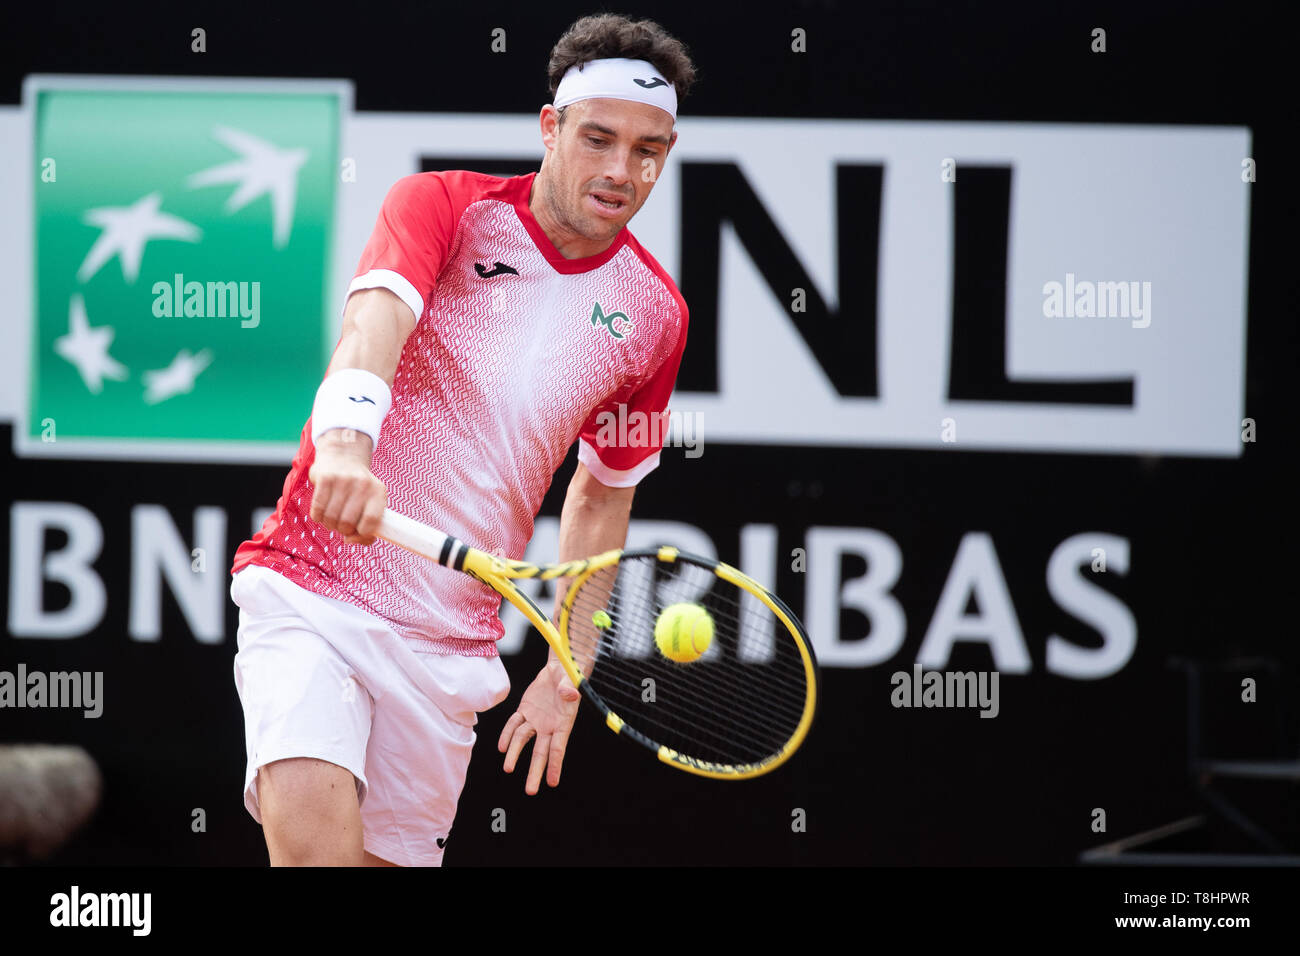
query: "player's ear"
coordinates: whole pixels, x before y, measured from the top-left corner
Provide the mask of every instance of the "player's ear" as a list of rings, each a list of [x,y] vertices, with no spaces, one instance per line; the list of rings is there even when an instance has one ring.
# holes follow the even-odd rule
[[[554,149],[558,143],[559,131],[559,122],[558,113],[553,104],[545,104],[541,109],[539,120],[543,143],[548,150]]]

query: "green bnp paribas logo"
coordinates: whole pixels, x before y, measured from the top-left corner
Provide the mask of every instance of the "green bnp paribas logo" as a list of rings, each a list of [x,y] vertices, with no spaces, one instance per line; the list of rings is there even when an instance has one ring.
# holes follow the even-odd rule
[[[27,414],[19,450],[33,453],[260,461],[280,454],[300,433],[323,369],[341,115],[348,91],[338,84],[278,86],[270,82],[31,78],[25,91],[35,130],[33,330]]]

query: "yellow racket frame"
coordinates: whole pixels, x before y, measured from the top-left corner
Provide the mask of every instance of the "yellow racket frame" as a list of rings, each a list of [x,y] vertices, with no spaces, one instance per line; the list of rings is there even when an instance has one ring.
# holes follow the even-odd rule
[[[421,526],[419,530],[438,535],[440,548],[436,555],[428,545],[414,546],[409,536],[381,531],[380,536],[440,564],[464,572],[492,587],[523,614],[554,650],[565,673],[586,698],[603,713],[608,728],[653,750],[663,763],[695,775],[720,780],[750,779],[771,772],[787,761],[802,744],[812,725],[818,701],[818,669],[806,634],[790,609],[773,593],[732,566],[667,546],[650,550],[613,550],[582,560],[542,565],[498,557]],[[755,764],[721,764],[700,760],[660,744],[626,724],[593,689],[573,657],[568,633],[573,597],[592,575],[618,564],[623,558],[652,556],[668,564],[681,560],[711,571],[725,581],[752,595],[769,608],[789,633],[800,653],[807,690],[800,718],[788,741],[770,757]],[[536,603],[514,585],[513,580],[552,580],[572,577],[561,606],[558,628]],[[394,516],[407,526],[415,524],[408,519]]]

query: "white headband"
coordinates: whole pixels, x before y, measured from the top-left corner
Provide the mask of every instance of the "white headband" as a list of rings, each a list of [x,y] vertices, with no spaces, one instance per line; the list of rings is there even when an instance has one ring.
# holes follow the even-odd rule
[[[612,98],[641,102],[663,109],[675,119],[677,107],[675,86],[662,77],[654,66],[645,60],[618,58],[606,58],[588,61],[583,66],[575,65],[567,70],[557,88],[553,105],[558,109],[581,99],[594,98]]]

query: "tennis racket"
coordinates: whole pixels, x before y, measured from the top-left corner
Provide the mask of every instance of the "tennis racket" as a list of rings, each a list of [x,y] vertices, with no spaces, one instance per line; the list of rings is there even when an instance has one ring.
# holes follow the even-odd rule
[[[391,510],[386,510],[377,533],[382,539],[488,584],[518,609],[548,641],[575,687],[602,713],[609,729],[651,750],[663,763],[691,773],[717,779],[746,779],[770,772],[789,759],[807,736],[817,706],[818,672],[812,648],[798,619],[778,597],[733,567],[667,546],[649,550],[615,550],[582,560],[545,565],[499,558]],[[656,641],[656,624],[668,638],[664,610],[685,604],[696,635],[688,655],[707,642],[707,648],[687,662],[669,659]],[[553,580],[571,578],[556,625],[514,582],[521,579]],[[711,639],[700,640],[702,607],[712,622]]]

